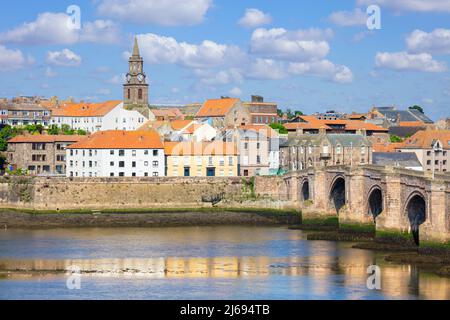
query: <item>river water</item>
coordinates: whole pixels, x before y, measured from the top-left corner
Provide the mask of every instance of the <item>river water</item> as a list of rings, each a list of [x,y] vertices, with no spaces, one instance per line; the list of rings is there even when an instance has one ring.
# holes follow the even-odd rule
[[[317,241],[308,241],[302,231],[276,227],[184,227],[178,228],[144,229],[64,229],[28,231],[14,230],[0,230],[0,299],[218,299],[285,299],[289,300],[310,299],[450,299],[450,279],[436,276],[409,265],[388,264],[382,254],[367,250],[352,249],[352,243]],[[381,290],[368,289],[368,267],[376,264],[380,269]],[[81,271],[81,277],[66,270]]]

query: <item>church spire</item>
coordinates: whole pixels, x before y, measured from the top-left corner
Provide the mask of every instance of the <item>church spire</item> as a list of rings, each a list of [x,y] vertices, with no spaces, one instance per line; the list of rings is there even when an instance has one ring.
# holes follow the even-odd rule
[[[140,54],[139,49],[137,36],[135,36],[134,43],[133,53],[132,56],[135,57],[140,57]]]

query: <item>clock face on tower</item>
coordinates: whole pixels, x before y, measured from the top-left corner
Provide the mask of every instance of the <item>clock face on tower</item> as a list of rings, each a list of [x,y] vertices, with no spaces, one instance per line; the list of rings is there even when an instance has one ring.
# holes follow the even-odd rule
[[[126,78],[128,83],[132,82],[131,81],[131,75],[129,74],[128,73]]]
[[[137,77],[139,82],[141,82],[141,84],[144,80],[144,75],[143,74],[139,74]]]

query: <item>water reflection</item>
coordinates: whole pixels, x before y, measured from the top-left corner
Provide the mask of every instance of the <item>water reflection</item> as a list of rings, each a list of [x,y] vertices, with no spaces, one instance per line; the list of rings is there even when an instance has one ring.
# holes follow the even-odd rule
[[[7,296],[4,285],[11,291],[20,286],[17,282],[26,281],[52,284],[51,279],[63,279],[72,266],[80,267],[84,277],[93,279],[104,278],[111,284],[118,279],[126,278],[135,281],[127,286],[132,292],[137,278],[160,284],[159,290],[150,292],[159,294],[182,291],[200,280],[205,286],[191,293],[192,297],[208,298],[208,287],[215,286],[219,288],[215,294],[237,293],[235,287],[251,286],[243,296],[226,296],[226,298],[265,298],[290,299],[294,298],[351,299],[377,298],[392,299],[450,299],[450,279],[434,276],[409,265],[398,265],[385,262],[384,256],[371,251],[352,249],[351,244],[345,243],[317,241],[306,241],[302,232],[276,228],[190,228],[145,230],[137,229],[107,230],[87,230],[65,231],[59,230],[0,233],[0,296]],[[368,277],[367,268],[372,265],[380,265],[382,288],[380,293],[371,292],[365,285]],[[151,291],[145,291],[144,297]],[[213,296],[220,299],[225,296]]]

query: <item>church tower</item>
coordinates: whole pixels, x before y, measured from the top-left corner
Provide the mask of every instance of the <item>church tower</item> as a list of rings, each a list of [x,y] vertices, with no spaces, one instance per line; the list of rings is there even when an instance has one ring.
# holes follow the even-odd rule
[[[137,37],[135,37],[134,46],[132,55],[129,59],[129,70],[126,76],[126,82],[123,87],[124,87],[124,103],[126,106],[141,105],[148,106],[148,94],[149,86],[146,82],[146,75],[143,68],[143,60],[140,55]]]

